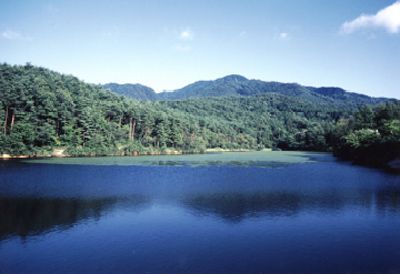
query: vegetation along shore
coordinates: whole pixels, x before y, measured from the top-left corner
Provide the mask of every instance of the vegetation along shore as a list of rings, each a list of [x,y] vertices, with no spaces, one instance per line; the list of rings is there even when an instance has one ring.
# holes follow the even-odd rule
[[[374,98],[333,87],[317,88],[285,83],[250,80],[238,75],[231,75],[212,81],[200,81],[173,92],[157,94],[149,88],[139,85],[126,85],[110,84],[102,86],[84,83],[75,77],[28,64],[21,66],[2,64],[0,68],[0,119],[2,126],[0,137],[0,154],[4,158],[16,157],[138,155],[196,153],[210,151],[230,151],[271,149],[278,150],[332,151],[336,156],[362,164],[399,167],[400,154],[400,104],[397,99]]]

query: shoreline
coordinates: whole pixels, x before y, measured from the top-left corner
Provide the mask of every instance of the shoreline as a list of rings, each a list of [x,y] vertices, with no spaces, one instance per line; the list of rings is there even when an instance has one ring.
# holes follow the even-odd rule
[[[168,149],[161,151],[142,151],[144,152],[137,151],[133,151],[129,154],[124,153],[106,154],[102,154],[90,153],[82,155],[71,155],[64,153],[66,149],[54,149],[52,153],[46,154],[34,155],[36,154],[26,154],[20,155],[2,154],[0,156],[0,160],[26,159],[49,158],[72,158],[76,157],[78,158],[83,157],[81,158],[102,157],[135,157],[146,156],[169,155],[174,155],[197,154],[213,153],[232,152],[247,152],[256,151],[258,150],[246,149],[230,149],[214,148],[210,148],[203,151],[184,151],[180,150]],[[259,151],[274,151],[271,149],[265,149]]]
[[[246,149],[230,149],[214,148],[210,148],[203,151],[185,151],[169,149],[162,151],[134,151],[129,154],[99,154],[91,153],[84,155],[72,155],[64,154],[65,149],[54,149],[51,154],[31,155],[20,155],[0,154],[0,161],[27,159],[61,158],[82,158],[105,157],[133,157],[169,155],[194,155],[218,153],[241,152],[252,152],[256,151],[263,152],[272,152],[275,150],[269,149],[258,150]],[[341,157],[331,152],[323,151],[306,151],[306,152],[329,153],[338,160],[344,161],[352,163],[356,165],[373,168],[376,168],[396,173],[400,172],[400,159],[397,158],[385,164],[373,165],[370,163],[366,163],[355,161]]]

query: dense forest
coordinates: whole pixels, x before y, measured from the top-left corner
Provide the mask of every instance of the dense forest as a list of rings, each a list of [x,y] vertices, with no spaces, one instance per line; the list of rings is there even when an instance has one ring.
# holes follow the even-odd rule
[[[105,90],[99,86],[86,84],[74,77],[53,72],[46,69],[32,66],[28,64],[24,66],[12,66],[4,64],[0,66],[0,98],[1,104],[0,119],[3,123],[0,144],[1,153],[39,155],[48,155],[56,147],[65,148],[68,155],[93,155],[128,154],[146,151],[155,151],[169,147],[177,148],[187,151],[193,151],[205,148],[203,137],[209,134],[206,127],[200,126],[201,122],[194,118],[152,103],[146,103],[127,99]]]
[[[186,88],[188,96],[183,96],[185,88],[175,92],[179,95],[162,95],[169,100],[153,100],[151,90],[139,85],[129,85],[122,87],[116,84],[105,87],[85,83],[72,76],[60,74],[47,69],[30,65],[18,66],[2,64],[0,68],[0,119],[2,126],[0,137],[0,154],[43,156],[51,154],[56,149],[62,149],[66,155],[132,155],[167,151],[190,152],[200,152],[210,148],[237,149],[274,149],[328,151],[334,150],[337,155],[348,158],[353,155],[363,158],[371,146],[376,151],[389,149],[395,153],[381,153],[386,160],[397,158],[399,145],[399,105],[397,101],[381,98],[372,98],[364,95],[349,93],[337,88],[314,88],[297,85],[251,80],[237,76],[230,76],[213,81],[196,82]],[[119,95],[127,95],[126,87],[152,99],[148,100],[138,100]],[[209,97],[191,95],[198,94],[202,88]]]
[[[103,85],[103,88],[110,90],[120,95],[134,99],[141,100],[156,100],[157,98],[157,93],[152,89],[146,86],[139,84],[125,84],[110,83]]]
[[[392,167],[400,168],[400,136],[400,103],[393,103],[379,106],[374,109],[368,106],[364,106],[349,119],[341,120],[336,124],[331,141],[333,148],[334,154],[342,158],[354,161],[354,162],[364,164],[376,166],[384,166],[391,161],[397,159],[396,163],[391,163]]]

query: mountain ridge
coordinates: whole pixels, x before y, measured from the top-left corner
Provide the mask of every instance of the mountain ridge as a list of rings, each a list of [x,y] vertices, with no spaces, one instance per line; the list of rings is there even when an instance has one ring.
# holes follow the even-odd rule
[[[209,148],[236,149],[273,149],[319,151],[330,151],[336,147],[336,151],[353,152],[353,147],[348,148],[346,139],[357,149],[358,145],[370,141],[383,151],[396,151],[397,147],[391,145],[393,141],[397,142],[400,122],[400,100],[376,99],[363,95],[350,93],[338,88],[315,88],[292,84],[251,80],[235,75],[211,81],[201,81],[181,90],[180,95],[187,100],[140,101],[127,98],[97,85],[84,82],[75,77],[28,64],[24,66],[0,64],[0,119],[2,126],[0,137],[0,155],[48,156],[58,151],[70,156],[131,155],[158,153],[170,150],[180,153],[202,152]],[[125,86],[151,95],[154,91],[141,85],[129,85]],[[362,102],[375,103],[380,101],[387,103],[382,106],[361,104]],[[387,144],[382,148],[378,130],[385,138]],[[220,95],[211,98],[206,95]]]
[[[373,105],[383,103],[389,100],[397,100],[392,98],[374,97],[359,93],[347,91],[343,88],[331,86],[324,87],[317,87],[307,86],[296,83],[285,83],[274,81],[266,81],[254,79],[249,79],[243,76],[236,74],[232,74],[213,80],[201,80],[172,91],[156,93],[153,89],[139,84],[125,84],[109,83],[102,86],[117,94],[140,100],[183,100],[195,98],[212,97],[241,96],[253,96],[271,93],[276,93],[293,97],[300,97],[312,101],[324,100],[325,101],[332,101],[344,103],[350,100],[357,104],[371,104]]]
[[[106,84],[102,85],[102,87],[110,90],[120,95],[140,100],[156,100],[156,95],[155,91],[151,88],[144,85],[138,83],[134,84],[129,83],[121,84],[111,82]]]

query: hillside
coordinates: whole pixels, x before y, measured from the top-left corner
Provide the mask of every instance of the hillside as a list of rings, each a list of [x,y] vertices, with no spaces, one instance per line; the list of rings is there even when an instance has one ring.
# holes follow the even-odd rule
[[[294,83],[267,82],[258,80],[251,80],[239,75],[230,75],[211,81],[199,81],[174,91],[168,92],[156,93],[148,87],[148,95],[144,96],[142,90],[136,88],[136,85],[128,85],[108,84],[104,86],[116,93],[140,100],[183,100],[191,98],[214,97],[241,96],[256,96],[274,93],[297,98],[318,104],[323,103],[330,104],[341,105],[346,107],[350,105],[357,107],[366,104],[374,105],[383,103],[389,100],[386,98],[375,98],[360,94],[348,92],[340,88],[334,87],[323,87],[319,88],[304,86]]]
[[[0,154],[5,153],[15,155],[49,155],[55,148],[63,150],[69,155],[128,155],[142,153],[157,153],[168,150],[191,152],[203,151],[208,148],[241,149],[261,149],[266,148],[296,150],[309,150],[326,151],[332,148],[337,125],[353,117],[355,112],[363,102],[376,104],[380,102],[391,102],[387,99],[376,99],[335,89],[319,89],[307,88],[293,84],[281,84],[294,87],[283,92],[257,92],[256,87],[250,92],[252,96],[238,96],[237,91],[242,82],[255,85],[260,81],[248,80],[239,76],[231,76],[213,82],[214,88],[209,89],[210,95],[225,83],[227,87],[226,96],[210,97],[194,97],[184,100],[140,101],[121,96],[102,87],[85,83],[74,77],[31,65],[11,66],[3,63],[0,67],[0,121],[2,121],[2,132],[0,136]],[[149,89],[143,89],[145,95]],[[211,83],[202,83],[206,86]]]
[[[2,130],[0,136],[0,154],[5,153],[15,155],[25,154],[32,155],[48,155],[56,147],[63,148],[68,155],[112,155],[129,154],[135,152],[158,151],[163,147],[175,147],[186,151],[197,150],[198,140],[201,139],[199,121],[187,115],[183,115],[177,111],[171,111],[155,104],[135,101],[117,95],[98,86],[85,83],[75,77],[61,74],[39,67],[29,65],[21,66],[12,66],[3,63],[0,67],[0,121],[2,121]],[[202,128],[202,134],[208,134],[207,129]]]
[[[125,96],[131,98],[141,100],[156,100],[157,96],[153,89],[150,88],[146,86],[139,84],[123,84],[109,83],[102,86],[105,88],[119,95]]]

